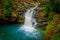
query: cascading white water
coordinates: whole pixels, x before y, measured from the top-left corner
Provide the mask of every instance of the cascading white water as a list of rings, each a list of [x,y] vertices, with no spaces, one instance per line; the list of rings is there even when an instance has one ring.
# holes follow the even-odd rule
[[[36,6],[27,10],[25,14],[25,22],[24,22],[24,25],[22,27],[20,27],[20,29],[19,29],[20,33],[25,34],[26,37],[23,38],[24,40],[26,39],[26,37],[32,38],[32,40],[34,39],[34,40],[37,40],[38,39],[39,40],[40,37],[40,33],[37,31],[37,29],[35,29],[35,27],[37,23],[36,20],[33,17],[35,11],[34,11],[38,7],[38,5],[35,6]],[[25,39],[24,38],[25,38]]]
[[[26,13],[25,14],[25,20],[24,25],[20,28],[26,32],[31,32],[36,31],[35,27],[37,23],[36,22],[34,18],[32,17],[34,13],[34,9],[38,8],[37,7],[37,4],[36,7],[28,9]]]

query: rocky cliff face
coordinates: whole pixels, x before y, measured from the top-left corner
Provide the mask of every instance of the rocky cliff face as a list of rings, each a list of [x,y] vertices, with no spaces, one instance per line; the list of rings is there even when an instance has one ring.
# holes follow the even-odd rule
[[[35,9],[36,13],[35,13],[34,18],[35,18],[38,24],[36,25],[39,26],[37,28],[39,27],[39,28],[45,29],[45,27],[43,27],[47,25],[48,22],[47,22],[48,20],[47,18],[45,18],[45,14],[44,13],[42,13],[42,4],[41,3],[42,2],[41,0],[15,0],[10,2],[10,1],[7,0],[1,0],[0,4],[1,4],[0,7],[2,8],[0,9],[0,21],[2,21],[0,22],[1,23],[3,24],[4,23],[4,24],[9,24],[10,23],[11,24],[11,23],[23,23],[24,22],[24,14],[26,12],[26,10],[30,8],[35,6],[35,3],[40,3],[37,9]],[[44,25],[44,26],[43,25]]]
[[[42,2],[42,0],[25,0],[25,1],[24,0],[14,0],[15,1],[1,0],[1,5],[0,6],[1,6],[1,9],[0,9],[1,11],[0,11],[0,21],[2,21],[0,23],[4,23],[4,24],[6,23],[9,24],[10,23],[11,24],[11,23],[23,23],[24,22],[24,14],[26,12],[26,10],[30,8],[35,6],[35,3],[41,3],[39,4],[37,9],[35,9],[35,12],[36,12],[35,14],[34,17],[36,20],[38,24],[37,25],[38,27],[37,28],[41,28],[45,30],[45,26],[48,24],[48,19],[45,17],[46,14],[42,13],[43,10],[43,8],[42,8],[42,3],[41,2]],[[2,5],[2,6],[1,6]]]
[[[27,9],[31,7],[32,7],[36,6],[34,4],[38,2],[37,0],[24,0],[26,1],[22,0],[1,0],[0,3],[1,4],[0,7],[0,19],[1,23],[5,23],[6,21],[11,22],[23,22],[24,20],[24,13],[26,10]],[[2,21],[3,19],[4,21],[5,22]]]

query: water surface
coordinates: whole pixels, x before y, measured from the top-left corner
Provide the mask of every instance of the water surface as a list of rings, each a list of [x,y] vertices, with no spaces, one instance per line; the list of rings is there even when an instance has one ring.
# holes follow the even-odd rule
[[[36,38],[36,36],[35,38],[32,34],[34,33],[29,34],[29,36],[27,36],[25,32],[23,30],[19,30],[18,32],[18,29],[22,26],[18,24],[13,24],[15,25],[6,25],[0,26],[0,40],[39,40],[44,40],[43,34],[41,33],[38,35],[37,34],[35,35],[40,37],[37,37],[37,39]],[[39,35],[40,35],[41,36],[39,36]]]

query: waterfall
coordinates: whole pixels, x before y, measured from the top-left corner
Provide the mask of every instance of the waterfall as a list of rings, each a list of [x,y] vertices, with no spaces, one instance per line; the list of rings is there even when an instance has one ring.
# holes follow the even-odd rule
[[[36,6],[27,10],[24,17],[25,17],[25,20],[24,23],[21,28],[21,26],[19,30],[20,33],[25,34],[25,36],[23,36],[24,38],[23,38],[25,40],[27,36],[28,37],[31,38],[33,40],[34,39],[34,40],[39,40],[40,39],[40,37],[41,36],[40,33],[37,31],[37,29],[35,28],[37,23],[36,21],[33,17],[34,16],[35,10],[37,8],[38,5],[35,6]],[[25,39],[24,38],[25,38]]]
[[[34,9],[38,8],[37,7],[37,4],[36,7],[28,9],[25,14],[25,20],[24,25],[20,28],[26,32],[31,32],[36,31],[35,27],[37,23],[33,17],[32,17],[34,13]]]

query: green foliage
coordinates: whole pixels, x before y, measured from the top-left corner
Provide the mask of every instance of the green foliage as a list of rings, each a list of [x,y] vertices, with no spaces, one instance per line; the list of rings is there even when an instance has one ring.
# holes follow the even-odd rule
[[[12,9],[8,9],[4,10],[3,14],[5,15],[3,16],[9,16],[11,13]]]
[[[49,31],[49,30],[52,26],[55,27],[56,26],[56,22],[52,21],[51,23],[48,23],[47,27],[47,31]]]
[[[44,9],[43,10],[48,13],[50,12],[48,11],[53,11],[54,8],[53,5],[52,6],[50,2],[43,2],[43,5]]]
[[[56,29],[55,31],[58,33],[60,32],[60,24]]]
[[[49,15],[48,17],[49,19],[53,19],[53,16]]]
[[[47,7],[45,8],[49,11],[55,11],[55,9],[60,9],[60,2],[59,2],[55,0],[50,0],[49,2],[43,1],[43,7]]]
[[[46,2],[44,2],[43,5],[44,8],[43,11],[46,15],[47,18],[52,19],[54,17],[51,15],[48,14],[52,14],[48,12],[52,12],[54,8],[51,4],[52,3]]]
[[[10,7],[9,3],[8,2],[4,2],[4,8],[7,9]]]
[[[47,12],[52,11],[56,12],[60,10],[60,2],[59,2],[55,0],[51,0],[48,2],[44,1],[43,4],[44,10],[47,10]]]
[[[5,0],[4,4],[4,8],[5,8],[3,13],[5,17],[6,16],[7,16],[11,14],[12,10],[12,6],[9,4],[12,3],[13,0]]]
[[[17,13],[21,10],[19,10],[17,8],[16,13]]]
[[[46,14],[46,17],[49,19],[53,19],[54,12],[49,12],[49,14]]]
[[[56,2],[55,6],[56,4],[55,9],[54,11],[59,12],[60,10],[60,2]]]
[[[56,33],[58,34],[53,35],[51,40],[60,40],[60,33]]]
[[[53,16],[48,14],[53,14],[49,12],[53,12],[58,13],[60,12],[60,2],[59,2],[55,0],[50,0],[49,2],[45,1],[43,1],[43,12],[46,14],[47,18],[51,19],[52,17],[53,19]]]
[[[10,10],[4,10],[4,15],[10,13],[8,11]]]

